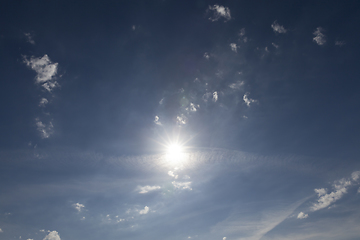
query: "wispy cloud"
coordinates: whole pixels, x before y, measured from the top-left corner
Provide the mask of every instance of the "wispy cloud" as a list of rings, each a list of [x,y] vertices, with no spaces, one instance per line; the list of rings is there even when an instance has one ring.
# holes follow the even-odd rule
[[[140,210],[139,213],[139,214],[143,215],[148,213],[150,209],[149,208],[148,206],[145,206],[144,209]]]
[[[76,203],[72,205],[78,212],[80,212],[84,209],[82,208],[85,208],[85,205],[78,203]]]
[[[232,89],[237,90],[241,89],[244,84],[244,81],[238,81],[236,82],[231,84],[228,86]]]
[[[179,182],[173,181],[172,183],[175,188],[180,189],[187,189],[192,190],[191,186],[191,182]]]
[[[35,120],[37,128],[37,129],[40,133],[42,138],[49,138],[52,133],[53,135],[53,125],[51,121],[47,124],[43,123],[39,118],[36,118]]]
[[[149,193],[147,192],[158,190],[162,188],[159,186],[153,186],[147,185],[145,186],[139,186],[137,187],[137,191],[141,194],[142,194]]]
[[[335,45],[338,46],[342,47],[342,46],[346,44],[346,42],[344,41],[335,41]]]
[[[52,231],[48,233],[48,235],[42,240],[61,240],[59,233],[56,231]]]
[[[250,93],[249,94],[248,92],[244,94],[243,99],[247,106],[248,106],[249,108],[251,103],[255,103],[259,101],[252,99],[248,97]]]
[[[39,107],[45,107],[48,102],[49,101],[45,98],[42,98],[39,103]]]
[[[276,48],[280,48],[278,47],[280,46],[274,43],[271,44]]]
[[[36,79],[36,83],[38,84],[42,84],[43,87],[50,92],[56,87],[60,86],[59,85],[54,79],[55,76],[57,72],[58,67],[58,63],[53,63],[46,54],[42,57],[36,58],[32,56],[32,57],[28,58],[27,56],[23,56],[24,62],[24,63],[32,69],[37,73]]]
[[[315,41],[318,45],[322,45],[326,43],[326,36],[323,34],[324,30],[323,28],[319,27],[314,31],[313,35],[315,35],[315,38],[314,36],[313,41]]]
[[[287,31],[286,29],[277,22],[277,20],[275,20],[271,26],[274,32],[281,33],[286,33]]]
[[[208,19],[212,21],[217,21],[221,18],[223,18],[225,19],[224,22],[229,21],[231,18],[230,9],[227,7],[221,6],[214,4],[216,5],[210,6],[209,5],[208,11],[212,11],[213,13],[213,15]]]
[[[35,42],[33,38],[34,37],[33,34],[29,33],[24,33],[25,36],[27,40],[30,44],[35,45]]]
[[[154,123],[161,126],[162,124],[160,121],[160,120],[159,116],[155,116]]]

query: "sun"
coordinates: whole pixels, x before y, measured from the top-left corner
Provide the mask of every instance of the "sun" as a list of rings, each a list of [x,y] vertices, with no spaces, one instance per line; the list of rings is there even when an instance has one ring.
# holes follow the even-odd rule
[[[176,163],[177,163],[181,162],[184,158],[184,154],[183,147],[179,144],[169,144],[171,145],[167,146],[166,155],[166,159],[171,162]]]

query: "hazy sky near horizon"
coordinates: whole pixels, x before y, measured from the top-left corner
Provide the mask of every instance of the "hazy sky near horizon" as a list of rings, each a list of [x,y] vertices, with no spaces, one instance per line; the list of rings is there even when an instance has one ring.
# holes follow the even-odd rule
[[[1,54],[0,121],[0,239],[53,240],[92,240],[103,239],[156,240],[207,239],[211,240],[330,239],[356,240],[360,234],[360,147],[359,41],[360,1],[179,1],[171,0],[137,1],[52,1],[7,1],[0,4],[0,50]]]

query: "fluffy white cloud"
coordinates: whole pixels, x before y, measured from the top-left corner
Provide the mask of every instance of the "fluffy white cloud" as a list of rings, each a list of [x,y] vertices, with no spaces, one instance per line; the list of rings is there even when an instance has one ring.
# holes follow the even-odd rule
[[[322,45],[326,43],[326,38],[324,34],[323,33],[324,30],[320,27],[319,27],[314,31],[313,35],[315,35],[315,38],[314,36],[313,41],[315,41],[318,45]]]
[[[30,44],[35,45],[35,41],[33,39],[33,35],[30,33],[24,33],[24,34],[27,39],[27,40]]]
[[[79,203],[76,203],[72,205],[78,212],[81,212],[83,209],[84,208],[86,207],[84,205]]]
[[[210,56],[206,51],[204,54],[204,56],[207,60],[211,57]]]
[[[215,103],[218,99],[218,94],[216,90],[213,94],[213,100]]]
[[[225,19],[224,22],[229,21],[231,18],[230,9],[227,7],[216,5],[212,5],[214,6],[209,6],[208,10],[209,12],[209,10],[213,12],[213,16],[212,16],[208,19],[212,21],[217,21],[221,18],[223,18]]]
[[[237,54],[237,44],[235,43],[231,43],[230,46],[232,51],[236,52]]]
[[[50,120],[49,124],[45,124],[38,118],[35,119],[37,129],[40,133],[42,138],[49,138],[50,136],[53,132],[53,125],[51,121]]]
[[[312,211],[316,211],[327,207],[338,200],[346,193],[347,193],[347,188],[352,184],[351,181],[345,179],[341,179],[340,181],[334,183],[333,185],[334,191],[327,193],[327,190],[323,188],[314,190],[318,195],[319,199],[318,199],[316,204],[315,202],[311,208]]]
[[[140,209],[139,214],[144,215],[142,214],[147,214],[149,211],[149,207],[145,206],[144,209],[141,210]]]
[[[3,231],[0,227],[0,232],[4,232]]]
[[[45,231],[44,229],[42,229],[38,231],[42,232],[46,232]]]
[[[308,214],[306,214],[302,212],[300,212],[297,217],[299,219],[304,219],[308,217]]]
[[[276,19],[273,24],[271,26],[274,32],[282,33],[286,33],[287,30],[282,26],[276,22],[278,21]]]
[[[243,97],[243,99],[247,106],[248,106],[249,108],[251,103],[255,103],[259,101],[252,99],[248,97],[250,93],[245,93]]]
[[[179,182],[173,181],[172,183],[175,188],[182,189],[187,189],[192,190],[191,186],[191,182]]]
[[[23,56],[24,60],[24,63],[32,69],[37,73],[36,79],[36,83],[38,84],[42,84],[43,87],[50,92],[56,87],[60,85],[52,78],[56,75],[58,67],[58,63],[52,63],[48,56],[46,54],[42,57],[36,58],[32,56],[28,60],[27,56]]]
[[[42,240],[61,240],[61,239],[57,231],[52,231]]]
[[[223,236],[223,240],[226,240],[228,238],[224,237]]]
[[[137,189],[140,194],[144,194],[149,192],[152,191],[161,189],[161,187],[159,186],[151,186],[147,185],[145,186],[138,186]]]

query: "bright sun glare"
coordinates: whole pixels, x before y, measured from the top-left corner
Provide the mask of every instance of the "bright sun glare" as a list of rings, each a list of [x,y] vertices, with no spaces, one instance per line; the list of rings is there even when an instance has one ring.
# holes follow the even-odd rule
[[[167,147],[167,151],[166,156],[167,154],[167,160],[171,162],[178,163],[180,161],[182,161],[184,157],[183,150],[182,146],[178,144],[172,144]]]

